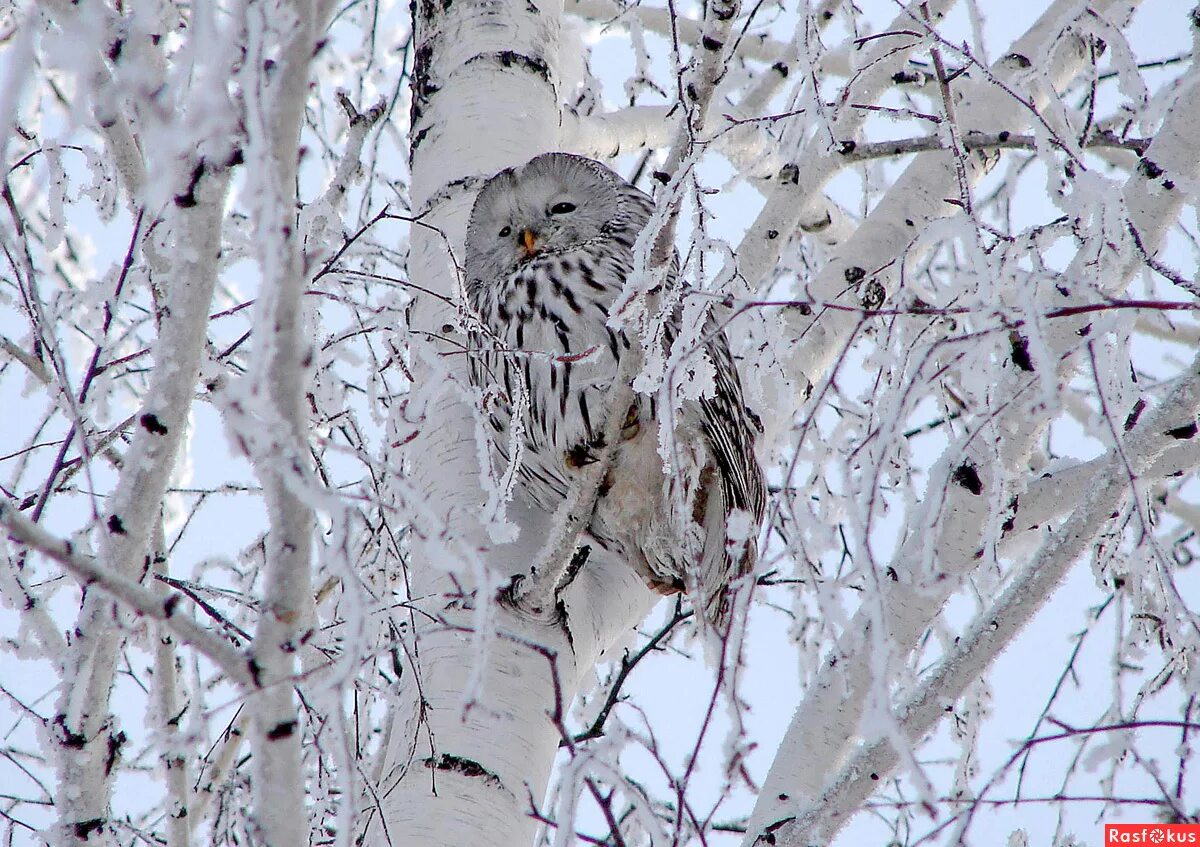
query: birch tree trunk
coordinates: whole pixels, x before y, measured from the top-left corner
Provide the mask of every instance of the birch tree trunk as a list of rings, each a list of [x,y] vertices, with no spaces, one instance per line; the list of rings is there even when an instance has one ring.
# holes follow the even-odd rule
[[[411,474],[396,497],[419,508],[422,518],[414,528],[411,595],[416,598],[405,638],[409,685],[390,718],[390,744],[377,793],[383,800],[366,830],[373,843],[512,845],[532,843],[538,811],[565,728],[564,719],[580,680],[602,651],[644,614],[651,598],[629,568],[594,551],[589,557],[587,578],[576,580],[559,607],[532,609],[497,603],[498,591],[535,562],[550,518],[509,505],[510,528],[481,525],[480,434],[466,385],[465,336],[450,301],[459,302],[461,253],[470,206],[482,180],[499,170],[560,146],[561,104],[559,87],[561,4],[461,3],[417,6],[411,151],[413,207],[422,224],[413,229],[408,272],[435,294],[418,300],[412,320],[415,345],[412,368],[423,389],[416,409],[407,412],[421,423],[406,453]],[[520,533],[514,542],[496,543],[514,529]]]

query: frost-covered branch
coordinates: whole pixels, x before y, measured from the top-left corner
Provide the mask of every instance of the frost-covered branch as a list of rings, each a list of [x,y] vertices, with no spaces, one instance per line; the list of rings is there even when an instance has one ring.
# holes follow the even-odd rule
[[[960,207],[944,200],[957,194],[954,172],[942,156],[921,157],[911,164],[838,252],[806,286],[811,295],[832,300],[847,293],[858,296],[869,287],[881,287],[885,299],[895,288],[901,267],[918,233],[935,220],[957,213]],[[1075,6],[1067,0],[1058,0],[990,71],[995,78],[1010,87],[1020,80],[1027,64],[1013,57],[1047,55],[1043,72],[1059,86],[1075,78],[1086,58],[1084,43],[1071,33],[1059,33],[1064,15]],[[1022,126],[1036,119],[1025,102],[989,79],[964,85],[959,97],[957,117],[964,127],[984,132]],[[795,360],[802,373],[815,382],[825,375],[841,342],[852,331],[857,322],[835,313],[826,313],[817,318],[799,321],[793,328],[802,341]],[[771,197],[741,244],[739,267],[752,280],[758,280],[776,259],[781,246],[768,233],[791,232],[795,219],[794,209],[788,209],[786,221],[775,217],[785,211]],[[805,159],[795,181],[796,192],[778,189],[794,203],[805,198],[831,174],[833,154],[821,152],[810,165]],[[965,177],[974,183],[990,169],[988,161],[974,156],[967,161]],[[1045,106],[1051,92],[1037,87],[1030,97],[1035,106]],[[852,134],[838,132],[837,138],[851,138]]]
[[[287,679],[296,672],[297,646],[309,638],[314,625],[312,566],[314,519],[311,495],[305,492],[309,477],[308,415],[305,400],[312,354],[303,305],[306,280],[295,211],[299,143],[315,45],[325,29],[325,20],[314,0],[291,0],[277,19],[260,21],[267,28],[257,49],[276,58],[273,72],[264,79],[249,77],[246,81],[257,89],[246,105],[254,131],[245,157],[259,178],[256,185],[257,225],[263,281],[256,307],[256,364],[247,401],[277,438],[261,453],[251,438],[246,439],[264,491],[270,528],[267,538],[262,608],[252,647],[255,672],[271,680]],[[251,744],[254,766],[254,819],[268,845],[300,844],[309,839],[304,772],[296,697],[288,685],[274,685],[261,692],[253,702]]]
[[[562,145],[563,149],[594,158],[608,159],[634,150],[667,146],[671,137],[670,108],[663,106],[638,106],[616,111],[582,116],[571,113],[564,115]]]
[[[838,151],[845,162],[850,163],[934,151],[944,151],[950,149],[940,137],[934,136],[918,137],[865,143],[845,142]],[[1036,150],[1038,141],[1034,135],[1008,132],[980,133],[967,131],[961,139],[961,148],[967,151],[998,149]],[[1109,134],[1100,134],[1087,139],[1081,146],[1085,149],[1120,149],[1142,154],[1151,143],[1151,139],[1143,138],[1122,139]]]
[[[613,0],[567,0],[564,4],[566,12],[604,24],[620,22],[628,15],[636,17],[639,24],[648,31],[669,38],[676,32],[683,43],[699,46],[706,32],[706,22],[675,14],[669,9],[645,5],[623,6]],[[784,45],[764,37],[748,37],[740,40],[737,57],[765,62],[774,62],[783,51]]]
[[[1024,467],[1036,437],[1045,425],[1045,418],[1028,416],[1016,402],[1038,378],[1020,367],[1009,370],[996,396],[1015,399],[1005,403],[996,424],[1007,436],[995,458],[971,432],[947,450],[931,478],[942,483],[945,499],[928,498],[923,510],[912,517],[900,558],[899,581],[889,585],[884,626],[889,640],[903,655],[918,646],[919,635],[928,626],[957,583],[947,576],[967,573],[981,561],[976,554],[987,542],[989,520],[999,522],[983,496],[995,486],[998,473]],[[788,810],[812,801],[825,790],[825,780],[849,755],[871,686],[873,660],[870,654],[870,632],[882,623],[870,607],[856,615],[834,653],[835,660],[824,665],[807,692],[766,782],[748,832],[757,834]],[[1146,154],[1150,161],[1162,160],[1177,180],[1191,180],[1200,166],[1200,155],[1188,141],[1195,131],[1196,110],[1200,105],[1200,87],[1195,76],[1179,89],[1174,108]],[[1153,253],[1186,200],[1183,192],[1154,190],[1165,175],[1144,169],[1128,178],[1124,200]],[[1080,345],[1085,316],[1061,320],[1043,332],[1046,354],[1037,367],[1049,370],[1068,369],[1068,355]],[[1134,262],[1119,262],[1112,287],[1120,289],[1136,269]],[[1092,257],[1082,249],[1063,277],[1078,278]],[[919,581],[920,575],[932,572],[938,576],[927,585]],[[781,755],[787,749],[806,751],[803,758]],[[1155,456],[1167,448],[1168,440],[1155,448]]]
[[[157,592],[128,577],[105,567],[95,558],[77,551],[70,542],[56,538],[23,515],[12,502],[0,499],[0,524],[15,541],[60,563],[85,586],[95,586],[110,597],[118,600],[139,614],[160,622],[185,643],[198,647],[230,680],[249,686],[253,682],[246,656],[219,634],[199,624],[189,616],[180,613],[181,604],[186,606],[186,599],[177,592]]]
[[[139,425],[126,457],[118,486],[110,499],[98,561],[106,573],[134,582],[145,573],[142,566],[188,418],[213,289],[228,171],[220,171],[199,180],[194,192],[202,200],[193,207],[176,207],[170,225],[180,248],[172,260],[172,273],[178,282],[170,288],[169,311],[164,317],[155,349],[160,359],[139,416]],[[77,824],[70,830],[82,843],[90,830],[81,824],[106,821],[110,784],[103,769],[109,737],[104,731],[120,633],[111,624],[111,600],[98,593],[86,597],[76,625],[77,636],[65,661],[68,684],[59,708],[67,730],[86,741],[78,751],[73,747],[65,751],[61,790],[63,820]]]
[[[1200,413],[1200,357],[1191,364],[1189,376],[1128,434],[1121,456],[1113,455],[1069,520],[1044,545],[1041,551],[1019,570],[992,606],[979,615],[945,658],[923,678],[918,686],[897,708],[896,717],[910,741],[915,743],[928,733],[971,683],[975,682],[1011,640],[1047,602],[1067,572],[1131,492],[1131,483],[1154,466],[1171,441],[1166,431],[1175,428],[1181,418],[1195,419]],[[772,827],[769,836],[750,829],[754,844],[772,844],[789,847],[829,842],[874,790],[879,779],[897,766],[897,752],[886,739],[869,739],[833,774],[825,791],[795,817]]]
[[[96,123],[106,142],[110,157],[116,168],[132,205],[140,206],[147,177],[146,165],[122,101],[119,83],[113,77],[100,50],[112,50],[113,43],[98,44],[94,37],[97,25],[103,28],[103,14],[96,16],[98,8],[84,9],[66,0],[48,0],[42,5],[50,11],[52,21],[79,44],[97,44],[89,58],[93,79],[88,81],[92,91],[91,106]],[[149,62],[161,70],[163,62],[157,47],[146,43],[139,43],[135,48],[144,56],[149,55]]]

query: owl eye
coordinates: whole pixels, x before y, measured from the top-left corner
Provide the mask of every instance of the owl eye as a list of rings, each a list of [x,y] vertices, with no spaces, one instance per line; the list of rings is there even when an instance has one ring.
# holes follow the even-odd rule
[[[564,214],[568,214],[576,210],[576,205],[569,202],[563,201],[555,204],[550,208],[550,213],[554,215]]]
[[[504,238],[511,236],[513,229],[509,226],[505,225],[499,232],[499,237]]]

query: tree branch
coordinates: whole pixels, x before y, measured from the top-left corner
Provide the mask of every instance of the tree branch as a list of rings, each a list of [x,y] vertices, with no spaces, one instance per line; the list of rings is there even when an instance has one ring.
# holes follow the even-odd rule
[[[1026,415],[1016,401],[1043,376],[1012,368],[996,391],[996,397],[1009,398],[995,414],[1006,435],[1000,457],[974,456],[983,449],[973,431],[949,446],[931,475],[928,491],[945,491],[944,501],[928,497],[923,509],[910,520],[905,543],[897,558],[903,581],[891,583],[886,608],[894,611],[885,622],[887,636],[905,653],[915,648],[922,632],[958,583],[948,576],[965,574],[981,560],[976,557],[987,528],[988,508],[983,493],[999,485],[995,476],[1007,469],[1025,467],[1029,453],[1047,418]],[[749,830],[758,833],[797,805],[810,803],[822,792],[827,774],[849,755],[872,679],[868,632],[876,616],[868,609],[857,614],[833,654],[836,660],[822,667],[795,716],[766,781]],[[1174,107],[1146,155],[1150,161],[1162,160],[1176,176],[1193,174],[1200,165],[1200,151],[1190,142],[1200,106],[1200,74],[1179,90]],[[1175,219],[1185,198],[1178,191],[1154,191],[1155,180],[1143,170],[1130,176],[1124,191],[1126,207],[1136,212],[1145,243],[1153,250]],[[1038,366],[1052,371],[1069,367],[1069,354],[1079,346],[1082,315],[1056,322],[1043,338],[1050,359]],[[1077,279],[1093,261],[1090,252],[1080,249],[1064,277]],[[913,583],[928,558],[939,575],[929,586]],[[1123,287],[1138,266],[1132,261],[1122,264],[1115,274],[1115,287]],[[783,752],[786,748],[806,751],[802,771]],[[953,482],[960,469],[969,465],[974,476],[965,484]],[[1156,455],[1166,450],[1175,439],[1164,439]],[[776,799],[786,793],[788,802]],[[1176,422],[1187,413],[1176,413]]]
[[[185,643],[193,645],[212,661],[231,681],[249,687],[255,685],[245,656],[218,633],[202,626],[189,617],[176,614],[184,595],[171,591],[161,597],[141,584],[103,566],[95,558],[78,553],[70,542],[58,539],[20,513],[11,501],[0,500],[0,523],[17,542],[39,552],[60,563],[86,587],[93,585],[140,614],[162,623]]]
[[[1130,479],[1122,459],[1114,454],[1075,513],[1015,576],[990,609],[979,616],[950,652],[898,706],[894,715],[913,744],[923,738],[946,713],[946,707],[955,702],[1053,595],[1062,579],[1128,495]],[[753,844],[772,844],[789,847],[829,842],[876,788],[878,780],[896,766],[899,757],[887,739],[871,739],[854,754],[831,779],[826,790],[795,817],[770,828],[770,841],[752,828]],[[1129,433],[1124,451],[1130,467],[1138,477],[1150,470],[1170,443],[1163,434],[1181,418],[1200,416],[1200,356],[1190,366],[1188,377]]]

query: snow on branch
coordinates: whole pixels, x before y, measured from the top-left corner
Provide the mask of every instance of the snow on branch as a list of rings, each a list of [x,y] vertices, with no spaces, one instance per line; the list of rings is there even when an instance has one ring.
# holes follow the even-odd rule
[[[0,522],[12,539],[59,562],[84,585],[94,585],[140,614],[163,623],[185,643],[193,645],[218,666],[230,680],[249,687],[255,684],[247,657],[222,636],[180,613],[180,604],[186,602],[182,594],[174,592],[161,596],[135,581],[102,565],[93,557],[78,552],[70,542],[56,538],[20,513],[13,504],[0,499]]]
[[[962,576],[986,560],[977,553],[987,547],[988,526],[1000,523],[983,494],[996,490],[1002,473],[1025,467],[1037,436],[1047,424],[1046,415],[1030,415],[1020,400],[1047,370],[1055,381],[1055,372],[1070,373],[1073,357],[1087,335],[1088,310],[1056,322],[1040,336],[1046,349],[1037,366],[1009,368],[995,395],[1006,399],[991,425],[1006,433],[995,457],[974,431],[949,446],[931,475],[930,495],[910,519],[896,569],[897,582],[888,583],[887,616],[881,619],[870,607],[855,616],[833,653],[837,660],[826,663],[810,687],[791,724],[784,746],[806,751],[802,758],[776,757],[752,820],[751,831],[758,831],[798,804],[820,805],[815,798],[827,790],[829,775],[850,755],[873,679],[871,641],[879,638],[880,626],[902,655],[917,647],[919,638],[957,584],[950,576]],[[1175,178],[1190,180],[1200,165],[1200,153],[1186,142],[1200,104],[1200,88],[1193,79],[1178,87],[1174,107],[1145,155],[1168,162]],[[1153,254],[1187,198],[1185,191],[1155,190],[1156,180],[1170,179],[1161,172],[1141,170],[1128,178],[1123,195],[1127,209],[1138,209],[1147,249]],[[1158,458],[1173,441],[1160,435],[1189,416],[1188,407],[1172,412],[1164,401],[1157,418],[1174,420],[1173,426],[1163,426],[1151,453]],[[1138,266],[1117,256],[1110,286],[1119,291]],[[1076,279],[1093,260],[1091,252],[1081,248],[1063,278]],[[1055,488],[1059,512],[1072,508],[1071,491],[1083,498],[1090,489]],[[1020,478],[1007,489],[1014,503],[1019,505],[1026,480]],[[1008,518],[1027,527],[1031,521],[1017,509]],[[1036,498],[1027,505],[1033,514],[1041,514]],[[921,581],[922,574],[937,576],[930,582]],[[772,799],[786,794],[788,801]]]
[[[923,738],[967,689],[1052,596],[1064,576],[1130,494],[1133,482],[1151,469],[1172,441],[1166,434],[1183,417],[1194,421],[1200,413],[1200,357],[1190,365],[1188,376],[1128,433],[1120,455],[1110,455],[1105,469],[1068,520],[1015,575],[995,602],[981,614],[948,654],[896,708],[896,717],[911,743]],[[792,818],[776,821],[764,829],[748,829],[748,844],[774,844],[780,847],[794,847],[831,841],[848,819],[875,790],[878,780],[898,765],[897,751],[886,739],[869,738],[831,777],[824,792]]]
[[[932,156],[915,160],[860,225],[853,236],[806,286],[814,297],[835,299],[848,293],[861,297],[879,285],[885,298],[894,291],[902,267],[896,258],[908,256],[917,234],[934,221],[959,212],[960,206],[944,200],[957,194],[954,171],[941,156]],[[1025,77],[1029,55],[1047,55],[1043,73],[1059,87],[1073,78],[1083,66],[1087,53],[1081,40],[1071,33],[1059,37],[1064,14],[1075,6],[1067,0],[1055,2],[991,69],[993,78],[966,84],[958,96],[957,119],[964,127],[985,131],[1016,128],[1038,119],[1035,109],[1048,103],[1049,92],[1036,86],[1028,101],[1011,94],[1009,89]],[[857,323],[837,313],[825,313],[816,318],[797,321],[793,328],[802,340],[795,358],[796,366],[814,383],[825,375],[843,341]],[[742,243],[740,267],[754,281],[778,258],[778,245],[762,231],[768,224],[773,232],[789,232],[792,228],[776,218],[771,198]],[[803,197],[827,178],[830,159],[837,154],[814,156],[815,165],[802,158],[795,182]],[[964,161],[965,175],[974,183],[990,169],[987,160],[973,156]],[[787,220],[795,219],[790,209]]]

